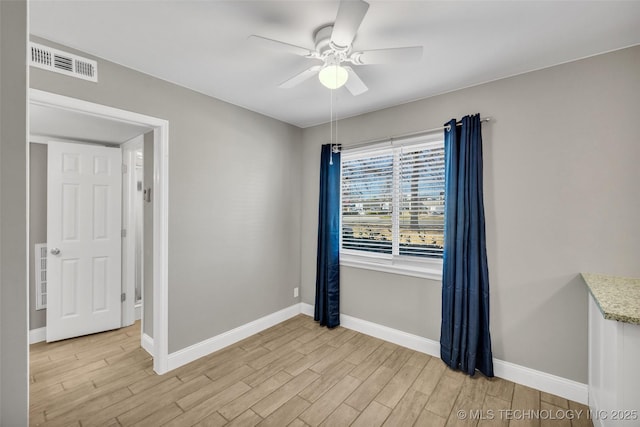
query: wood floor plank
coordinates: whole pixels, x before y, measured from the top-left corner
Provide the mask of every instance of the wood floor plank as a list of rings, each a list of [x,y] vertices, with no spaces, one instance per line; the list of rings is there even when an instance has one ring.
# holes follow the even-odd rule
[[[355,365],[343,360],[331,366],[327,373],[323,375],[300,392],[299,395],[306,400],[313,403],[354,369]]]
[[[248,375],[255,371],[247,365],[243,365],[214,381],[209,381],[206,385],[199,388],[175,401],[182,409],[186,411],[222,391],[226,388],[240,381]]]
[[[540,391],[519,384],[515,384],[512,402],[512,411],[522,411],[523,415],[522,417],[514,417],[509,424],[510,427],[540,427],[540,419],[532,416],[525,416],[525,414],[529,414],[531,410],[540,410]]]
[[[322,374],[330,367],[334,364],[346,358],[358,348],[355,345],[349,342],[345,342],[340,346],[335,349],[331,352],[327,354],[320,360],[311,366],[309,369],[318,373]]]
[[[422,412],[425,405],[429,398],[429,396],[414,389],[409,389],[406,393],[394,408],[383,425],[391,427],[394,426],[408,426],[413,425]]]
[[[240,355],[236,358],[219,363],[209,364],[209,369],[205,369],[203,373],[212,380],[216,380],[226,375],[231,371],[246,365],[255,359],[261,357],[269,352],[268,350],[262,347],[257,348]],[[186,380],[191,374],[180,375],[181,379]],[[217,358],[215,362],[218,362]]]
[[[117,417],[144,404],[148,401],[156,398],[160,395],[171,391],[181,384],[180,380],[176,376],[167,378],[147,393],[143,393],[131,396],[130,398],[122,400],[112,405],[104,407],[94,412],[88,412],[80,419],[83,427],[99,426],[111,418]]]
[[[447,423],[447,427],[475,427],[478,423],[478,418],[481,417],[481,413],[483,405],[482,401],[473,400],[471,395],[463,393],[461,390],[451,411]]]
[[[412,385],[412,388],[428,396],[432,394],[444,372],[447,366],[440,360],[432,356]]]
[[[251,427],[259,424],[263,419],[250,409],[249,409],[243,413],[232,421],[228,423],[226,423],[225,417],[219,416],[216,412],[217,420],[226,424],[218,424],[223,425],[230,427]],[[208,427],[212,424],[205,424],[199,423],[195,426],[204,426]]]
[[[467,398],[470,401],[474,402],[478,404],[477,406],[482,406],[486,393],[488,387],[490,382],[484,375],[478,373],[472,377],[470,376],[465,376],[462,387],[460,391],[460,395]]]
[[[339,326],[339,327],[332,329],[328,330],[329,334],[333,337],[326,343],[329,345],[337,348],[340,347],[355,337],[359,335],[356,331],[344,328]]]
[[[275,337],[270,340],[263,343],[262,346],[266,348],[271,351],[273,351],[285,345],[289,344],[293,341],[297,339],[297,337],[301,336],[307,331],[300,328],[298,329],[290,330],[285,334],[280,335]],[[294,343],[294,348],[300,344]]]
[[[513,382],[496,377],[489,379],[489,384],[487,390],[487,394],[509,402],[511,402],[513,397],[513,392],[515,384]]]
[[[429,411],[425,407],[416,421],[415,425],[422,427],[444,427],[447,422],[447,417],[442,417]]]
[[[296,376],[308,369],[327,355],[333,351],[334,351],[333,347],[326,345],[325,346],[321,346],[312,352],[307,354],[303,357],[289,366],[285,367],[285,371],[294,376]]]
[[[199,363],[195,363],[193,369],[188,369],[183,366],[176,373],[180,379],[186,382],[194,378],[203,374],[214,380],[225,375],[229,372],[247,364],[247,359],[253,356],[258,357],[269,352],[261,346],[251,351],[247,351],[241,348],[234,348],[232,353],[226,353],[219,358],[209,359],[209,361],[205,360]],[[215,360],[216,364],[212,364],[210,360]]]
[[[358,410],[363,411],[384,387],[394,374],[393,370],[384,366],[381,366],[354,391],[344,402]]]
[[[297,417],[311,426],[316,426],[323,422],[326,418],[340,406],[343,402],[361,383],[358,379],[347,375],[317,400],[304,412]]]
[[[377,427],[383,425],[392,410],[389,408],[373,400],[361,413],[352,424],[353,427]]]
[[[542,427],[571,427],[571,420],[566,417],[566,409],[549,403],[545,401],[541,401],[541,414],[545,414],[541,416],[540,425]],[[548,398],[550,396],[545,396]]]
[[[267,417],[273,412],[296,395],[319,377],[318,373],[308,370],[306,370],[288,382],[263,399],[251,408],[258,414],[265,419]]]
[[[96,396],[89,400],[73,401],[45,411],[45,416],[48,421],[43,424],[44,426],[53,425],[59,425],[62,423],[75,421],[78,417],[74,410],[79,407],[85,413],[92,413],[104,407],[107,407],[127,398],[132,395],[128,388],[122,388],[105,394],[101,394]]]
[[[197,423],[193,426],[204,427],[214,427],[227,426],[231,425],[226,421],[226,419],[216,412],[214,412]],[[250,423],[245,425],[251,425]],[[242,422],[243,420],[239,420]]]
[[[34,387],[35,383],[30,385],[30,399],[37,401],[46,401],[50,399],[54,396],[59,393],[63,393],[65,390],[61,383],[55,383],[51,384],[46,382],[43,387]]]
[[[278,427],[292,424],[297,418],[299,414],[306,410],[310,405],[310,403],[296,395],[294,396],[274,411],[258,425],[261,427]],[[299,422],[306,426],[307,424],[298,419]]]
[[[140,379],[132,380],[128,386],[133,394],[137,394],[156,386],[166,380],[163,376],[155,374],[150,375],[148,374]]]
[[[308,354],[319,348],[327,345],[331,342],[339,337],[339,335],[344,333],[348,330],[344,328],[337,328],[333,330],[329,330],[325,328],[320,328],[324,331],[320,334],[313,340],[302,345],[297,348],[297,352],[298,351],[304,354]]]
[[[372,352],[362,363],[358,364],[351,373],[351,375],[363,381],[367,378],[395,351],[398,346],[391,343],[384,343]]]
[[[70,401],[79,402],[95,394],[96,390],[94,386],[91,382],[86,382],[70,390],[50,396],[48,398],[41,400],[30,400],[30,410],[35,411],[45,411],[52,408],[58,407]]]
[[[325,332],[325,328],[314,327],[312,328],[307,328],[304,332],[304,333],[297,337],[296,340],[301,343],[305,344],[316,339],[317,337]]]
[[[593,427],[593,423],[589,416],[589,407],[585,405],[575,402],[569,400],[569,408],[575,413],[580,415],[576,417],[571,421],[573,427]]]
[[[393,371],[397,371],[404,365],[414,352],[412,350],[399,346],[397,346],[393,353],[386,358],[382,365],[383,366]]]
[[[104,359],[109,365],[116,367],[124,365],[124,366],[128,366],[132,363],[142,362],[140,364],[145,364],[150,367],[152,366],[152,358],[146,351],[141,348],[138,348],[134,350],[126,353],[122,353],[111,356]]]
[[[232,420],[250,408],[255,404],[270,394],[284,384],[292,379],[292,377],[284,372],[280,372],[240,396],[219,409],[218,412],[228,420]]]
[[[454,375],[448,375],[449,372],[445,371],[441,377],[436,387],[430,397],[425,407],[427,411],[434,413],[446,419],[449,415],[452,409],[464,381],[464,378]]]
[[[568,400],[552,394],[544,392],[540,393],[541,402],[545,402],[560,408],[569,409],[569,404]]]
[[[353,421],[360,415],[360,412],[353,408],[343,403],[320,424],[320,427],[346,427],[350,426]]]
[[[55,379],[56,382],[63,382],[76,376],[81,375],[85,375],[94,370],[107,366],[107,362],[103,359],[96,361],[77,360],[71,361],[67,363],[36,374],[34,376],[36,382],[43,382]]]
[[[379,347],[383,344],[383,341],[379,339],[362,335],[363,337],[367,337],[363,341],[357,344],[357,350],[353,352],[348,356],[346,360],[351,363],[357,365],[363,362],[372,353]]]
[[[308,427],[308,425],[301,420],[297,418],[287,425],[287,427]]]
[[[414,352],[404,365],[398,371],[384,387],[376,397],[375,399],[379,402],[390,408],[394,408],[398,403],[427,363],[431,357],[421,353]]]
[[[237,382],[213,396],[198,404],[182,414],[168,422],[162,425],[173,427],[177,427],[190,426],[200,421],[209,415],[215,412],[224,405],[250,390],[252,388],[241,382]]]
[[[206,386],[211,381],[206,377],[202,375],[182,384],[175,388],[168,394],[164,394],[158,397],[148,401],[141,405],[117,417],[120,423],[125,426],[131,425],[141,421],[164,407],[173,403],[180,398]]]
[[[165,406],[157,411],[155,411],[147,417],[132,425],[136,427],[155,427],[161,425],[170,420],[175,418],[183,413],[183,412],[176,404],[172,403],[171,405]],[[84,422],[81,426],[85,427]]]
[[[497,397],[487,394],[485,397],[482,409],[483,413],[486,417],[486,419],[479,420],[478,427],[508,427],[509,423],[507,417],[504,416],[505,412],[511,408],[511,402],[509,401],[503,400]]]
[[[292,364],[304,357],[303,354],[294,351],[288,353],[269,364],[251,374],[242,380],[244,382],[252,387],[256,387],[269,378],[279,373]],[[290,377],[292,375],[286,374]]]
[[[294,339],[273,350],[269,351],[262,356],[254,359],[246,363],[253,368],[257,370],[277,361],[279,358],[284,357],[293,352],[297,352],[296,350],[299,345]]]

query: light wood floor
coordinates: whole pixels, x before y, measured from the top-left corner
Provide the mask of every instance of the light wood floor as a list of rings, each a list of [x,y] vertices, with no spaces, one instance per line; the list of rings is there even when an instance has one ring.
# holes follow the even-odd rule
[[[570,401],[498,378],[491,379],[478,375],[472,378],[449,369],[438,359],[340,327],[333,330],[319,327],[310,317],[300,315],[227,348],[161,376],[153,373],[151,357],[139,346],[140,324],[118,330],[49,344],[39,343],[31,346],[30,424],[50,426],[162,426],[251,426],[255,425],[286,426],[412,426],[553,426],[573,427],[592,426],[586,415],[587,407]],[[542,416],[549,414],[556,418],[574,416],[583,411],[580,419],[541,420],[534,413],[519,410],[534,410]],[[484,419],[471,420],[468,415],[473,410]],[[462,419],[459,410],[468,418]]]

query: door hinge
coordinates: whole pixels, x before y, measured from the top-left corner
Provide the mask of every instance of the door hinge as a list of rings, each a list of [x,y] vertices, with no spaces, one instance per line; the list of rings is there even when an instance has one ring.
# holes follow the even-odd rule
[[[121,232],[121,237],[123,237],[123,238],[127,236],[127,231],[126,229],[122,229]]]
[[[121,302],[124,302],[126,299],[126,293],[121,293]]]
[[[122,164],[122,172],[123,174],[127,173],[128,169],[127,165],[126,164]]]

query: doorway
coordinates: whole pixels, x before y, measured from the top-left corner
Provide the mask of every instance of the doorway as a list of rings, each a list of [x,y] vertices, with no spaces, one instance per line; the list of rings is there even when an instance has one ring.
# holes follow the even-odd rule
[[[151,268],[147,275],[152,296],[151,301],[144,301],[143,315],[148,321],[141,339],[141,346],[153,356],[154,370],[158,375],[167,371],[168,342],[167,301],[167,259],[168,225],[167,221],[168,201],[168,121],[157,118],[50,93],[31,89],[30,94],[30,109],[36,110],[46,108],[61,116],[72,114],[82,116],[86,123],[111,123],[117,127],[131,131],[137,129],[147,134],[151,150],[148,154],[152,168],[149,172],[153,194],[148,201],[153,215],[152,242],[146,250],[150,253]],[[50,125],[52,129],[65,121],[53,119]],[[135,289],[129,298],[135,307]],[[66,130],[58,129],[58,133]],[[78,140],[77,136],[70,136]]]

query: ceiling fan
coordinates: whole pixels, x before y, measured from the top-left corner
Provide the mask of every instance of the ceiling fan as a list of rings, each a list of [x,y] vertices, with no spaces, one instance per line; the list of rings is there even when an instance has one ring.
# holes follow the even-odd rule
[[[279,85],[280,88],[291,88],[317,74],[322,84],[331,89],[336,89],[344,85],[352,95],[356,96],[368,91],[367,87],[349,64],[358,66],[363,65],[417,61],[421,59],[423,46],[403,47],[361,51],[352,51],[352,43],[369,7],[367,2],[360,0],[341,0],[335,22],[331,25],[323,26],[315,32],[315,49],[310,49],[256,35],[249,36],[251,41],[272,49],[322,61],[322,64],[315,65],[290,78]]]

